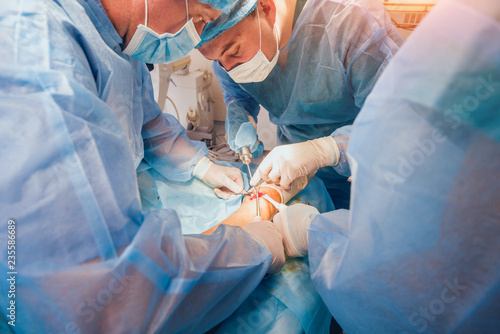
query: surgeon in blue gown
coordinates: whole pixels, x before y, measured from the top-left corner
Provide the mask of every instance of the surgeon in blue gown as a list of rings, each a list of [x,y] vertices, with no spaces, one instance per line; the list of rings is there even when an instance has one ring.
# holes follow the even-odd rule
[[[351,210],[339,210],[319,215],[307,206],[290,207],[281,218],[290,231],[298,231],[297,224],[306,229],[310,221],[308,237],[311,276],[315,286],[335,318],[347,333],[498,333],[500,326],[500,181],[500,2],[493,0],[441,0],[412,34],[380,78],[355,122],[348,152],[353,173],[353,188]],[[293,233],[292,240],[297,242],[299,233]]]
[[[261,106],[269,112],[270,121],[277,125],[277,141],[280,147],[275,148],[262,162],[250,184],[254,185],[261,178],[287,188],[295,178],[318,171],[317,175],[323,180],[336,207],[347,208],[349,203],[350,185],[347,179],[350,175],[346,153],[352,124],[371,89],[386,66],[404,41],[379,0],[253,0],[253,8],[242,8],[234,12],[222,13],[217,20],[208,23],[202,34],[199,49],[206,58],[214,60],[213,69],[222,87],[227,108],[226,121],[226,130],[231,148],[236,151],[247,145],[255,156],[262,154],[262,148],[252,123],[256,120]]]
[[[142,160],[170,180],[183,181],[196,176],[211,186],[225,186],[237,192],[240,170],[214,165],[205,158],[207,152],[204,144],[191,142],[176,119],[162,113],[154,101],[151,80],[144,61],[167,61],[186,54],[197,42],[204,24],[218,16],[220,11],[193,0],[148,1],[66,0],[16,0],[3,3],[0,9],[0,183],[1,248],[10,252],[2,261],[0,332],[43,333],[105,333],[204,332],[231,314],[259,283],[267,271],[277,272],[284,261],[282,238],[269,222],[251,223],[245,229],[223,226],[210,236],[191,235],[183,237],[177,215],[173,210],[141,211],[135,169]]]

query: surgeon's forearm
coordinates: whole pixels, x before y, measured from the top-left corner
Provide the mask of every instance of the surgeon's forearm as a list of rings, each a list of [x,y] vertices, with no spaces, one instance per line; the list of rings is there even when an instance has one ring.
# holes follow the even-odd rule
[[[141,133],[144,141],[144,157],[147,162],[169,180],[185,182],[191,179],[194,167],[198,161],[208,154],[208,150],[205,144],[193,141],[188,138],[185,131],[176,119],[170,115],[166,114],[161,114],[154,119],[143,125]]]
[[[220,224],[243,227],[251,222],[256,216],[256,203],[255,195],[250,196],[246,195],[239,209],[230,216],[217,225],[206,231],[202,234],[210,234],[214,232]],[[271,220],[277,212],[274,206],[266,200],[259,198],[260,215],[263,220]],[[280,194],[274,188],[260,188],[260,194],[268,194],[272,198],[278,202],[281,202]]]
[[[347,151],[352,130],[353,125],[347,125],[337,129],[332,133],[331,137],[334,139],[337,146],[339,155],[337,162],[333,167],[336,172],[341,175],[347,177],[351,176],[350,168],[347,156]]]

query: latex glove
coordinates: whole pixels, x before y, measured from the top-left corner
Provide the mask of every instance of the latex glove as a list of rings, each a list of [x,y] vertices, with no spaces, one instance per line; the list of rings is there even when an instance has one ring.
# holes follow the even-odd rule
[[[276,214],[273,221],[278,230],[283,237],[284,248],[287,255],[291,257],[302,257],[308,255],[308,229],[312,220],[319,212],[315,207],[299,203],[288,207]]]
[[[270,252],[272,256],[272,261],[267,273],[279,273],[285,262],[285,256],[282,236],[274,224],[270,221],[260,221],[254,220],[254,221],[242,228],[247,232],[258,242],[267,248]]]
[[[308,175],[315,172],[320,168],[327,166],[333,166],[338,163],[340,154],[339,149],[335,141],[331,136],[324,137],[300,143],[279,146],[273,149],[266,157],[259,166],[250,182],[253,187],[259,182],[261,178],[265,181],[275,183],[285,189],[289,189],[291,182],[300,177]]]
[[[238,153],[240,148],[245,146],[249,148],[252,153],[252,157],[255,158],[262,156],[264,148],[263,143],[258,140],[256,129],[256,124],[251,116],[248,117],[250,121],[242,123],[239,127],[233,139],[229,135],[228,142],[232,150]],[[228,131],[226,130],[228,134],[234,133],[234,131]]]
[[[237,168],[218,165],[210,161],[207,157],[203,157],[196,165],[193,172],[194,176],[201,180],[206,184],[214,188],[214,192],[219,198],[228,199],[237,194],[242,193],[244,184],[241,171]]]

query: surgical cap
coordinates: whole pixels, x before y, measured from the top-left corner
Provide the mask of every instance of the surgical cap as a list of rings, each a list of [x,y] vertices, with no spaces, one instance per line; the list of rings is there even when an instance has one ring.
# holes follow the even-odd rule
[[[213,9],[222,10],[228,6],[229,6],[234,2],[231,0],[200,0],[200,2],[206,4],[210,5]]]
[[[216,38],[221,34],[235,25],[251,13],[256,8],[257,0],[235,0],[230,4],[222,8],[222,12],[216,20],[207,23],[201,35],[201,40],[197,47],[200,47],[205,44],[210,42]]]

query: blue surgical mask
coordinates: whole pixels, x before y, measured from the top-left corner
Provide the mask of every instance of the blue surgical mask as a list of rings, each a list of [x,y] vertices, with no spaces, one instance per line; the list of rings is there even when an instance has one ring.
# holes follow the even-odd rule
[[[199,35],[194,27],[193,20],[189,20],[189,14],[187,14],[187,22],[176,34],[165,33],[161,35],[147,27],[147,0],[145,0],[145,25],[139,25],[130,42],[123,52],[137,59],[147,63],[164,63],[181,58],[188,54],[201,40]],[[188,5],[186,0],[186,11]]]

